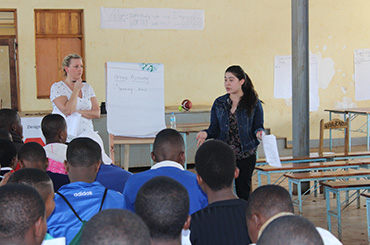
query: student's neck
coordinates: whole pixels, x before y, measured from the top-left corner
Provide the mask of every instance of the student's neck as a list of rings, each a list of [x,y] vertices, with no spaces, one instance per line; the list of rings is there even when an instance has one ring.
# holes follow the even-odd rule
[[[80,173],[77,174],[73,173],[68,173],[68,177],[69,177],[71,183],[76,182],[82,182],[91,183],[95,181],[96,179],[96,175],[92,175]]]
[[[179,239],[171,240],[169,241],[167,240],[151,239],[151,245],[181,245],[181,237],[180,235]]]
[[[234,193],[232,189],[232,187],[228,188],[227,188],[217,191],[208,190],[207,192],[208,200],[208,204],[209,204],[220,201],[230,200],[234,199],[238,199]]]
[[[60,139],[46,139],[46,144],[58,143],[62,143],[58,140]]]

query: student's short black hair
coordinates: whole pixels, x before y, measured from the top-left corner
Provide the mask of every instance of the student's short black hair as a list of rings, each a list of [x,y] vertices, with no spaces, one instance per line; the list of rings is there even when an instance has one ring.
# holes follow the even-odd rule
[[[8,130],[10,129],[10,126],[11,124],[16,122],[17,120],[18,115],[17,111],[16,111],[12,109],[6,108],[2,108],[4,109],[0,109],[0,128],[2,128]]]
[[[48,195],[52,193],[53,189],[51,187],[52,183],[50,178],[47,173],[39,169],[29,168],[25,168],[17,171],[13,173],[10,177],[7,183],[23,184],[34,187],[41,195],[45,201],[47,199]]]
[[[92,217],[85,225],[81,237],[81,245],[150,245],[150,236],[148,228],[138,215],[127,210],[115,209],[108,209],[100,212]]]
[[[259,187],[253,191],[248,200],[248,204],[246,212],[246,217],[251,219],[252,214],[255,213],[261,214],[267,218],[270,218],[275,215],[282,212],[287,212],[294,213],[294,209],[291,197],[288,191],[284,188],[278,185],[265,185]]]
[[[93,140],[89,138],[82,137],[80,138],[76,138],[71,141],[68,145],[67,152],[67,163],[74,167],[89,167],[100,162],[101,160],[101,148],[99,144]]]
[[[34,163],[42,162],[46,162],[47,160],[46,153],[44,149],[39,143],[35,142],[28,142],[22,146],[18,154],[18,159],[21,160],[25,160]]]
[[[12,163],[12,161],[17,154],[17,150],[13,142],[9,140],[5,139],[0,139],[0,161],[1,167],[10,167]]]
[[[0,139],[6,139],[12,141],[12,137],[8,130],[3,128],[0,128]]]
[[[164,240],[168,241],[176,239],[180,236],[183,227],[187,219],[189,210],[189,198],[187,190],[177,181],[171,178],[163,176],[159,176],[151,179],[142,186],[137,195],[135,203],[135,211],[143,220],[149,228],[151,237],[156,240]]]
[[[305,245],[322,245],[323,243],[321,237],[313,223],[304,217],[289,215],[280,217],[273,221],[265,228],[257,242],[257,245],[294,245],[298,244]]]
[[[24,239],[26,232],[34,225],[38,218],[45,216],[45,206],[44,201],[38,192],[32,187],[20,184],[6,184],[0,188],[0,208],[1,212],[0,227],[0,241],[3,241],[17,239]]]
[[[219,140],[209,140],[202,144],[196,153],[195,158],[195,166],[196,170],[199,175],[203,180],[213,191],[217,191],[225,188],[229,188],[233,182],[236,165],[235,155],[233,151],[230,146],[223,142]]]
[[[185,146],[183,138],[179,132],[173,129],[162,129],[156,136],[155,140],[153,144],[153,153],[157,159],[158,160],[160,161],[165,160],[171,160],[172,156],[176,155],[181,152],[185,151]]]
[[[50,115],[46,115],[42,120],[41,124],[42,132],[45,138],[48,139],[53,139],[62,131],[66,128],[66,122],[62,115],[56,114],[48,114]]]

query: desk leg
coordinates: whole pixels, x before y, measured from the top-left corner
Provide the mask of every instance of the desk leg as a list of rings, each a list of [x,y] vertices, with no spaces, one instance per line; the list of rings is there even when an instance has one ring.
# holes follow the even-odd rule
[[[332,129],[329,129],[329,146],[331,152],[332,150]],[[332,112],[329,112],[329,121],[331,121],[332,117]]]
[[[369,151],[369,114],[367,114],[367,151]]]
[[[368,241],[370,245],[370,199],[368,198],[366,198],[366,202],[367,218],[367,225],[368,237]]]
[[[351,152],[351,113],[348,114],[349,118],[348,133],[348,137],[349,141],[348,146],[348,151]],[[343,120],[346,121],[346,119]]]
[[[261,186],[261,175],[259,171],[257,169],[258,182],[258,186]]]
[[[327,223],[327,227],[330,232],[331,232],[331,223],[330,208],[330,198],[326,198],[326,207]],[[329,197],[330,195],[328,188],[328,187],[325,186],[325,195]]]
[[[185,148],[185,157],[184,168],[186,171],[187,167],[187,150],[188,152],[187,145],[187,134],[185,133],[181,133],[183,137]]]
[[[130,145],[126,144],[124,146],[124,169],[127,171],[129,171],[129,157]]]
[[[302,194],[301,185],[301,181],[298,181],[297,186],[298,195],[299,209],[299,213],[301,217],[303,212],[302,207]]]
[[[340,191],[337,191],[336,193],[336,197],[337,215],[338,231],[338,239],[340,240],[342,239],[342,235],[341,218],[341,208],[340,195]]]
[[[109,134],[109,151],[110,157],[112,160],[114,165],[115,164],[116,166],[115,157],[114,142],[114,136],[115,135]]]

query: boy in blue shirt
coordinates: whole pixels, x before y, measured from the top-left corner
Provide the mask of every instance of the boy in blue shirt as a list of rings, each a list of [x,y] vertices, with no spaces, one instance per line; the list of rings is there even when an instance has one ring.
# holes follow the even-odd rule
[[[61,237],[65,236],[68,245],[80,230],[83,224],[81,221],[88,221],[97,213],[101,210],[108,209],[123,209],[124,201],[122,194],[112,190],[108,190],[95,180],[101,161],[101,150],[99,144],[88,138],[76,138],[68,145],[67,152],[67,161],[65,165],[71,183],[61,187],[55,196],[55,201],[56,205],[54,211],[48,219],[48,232],[54,237]],[[73,212],[71,207],[75,210],[76,214]],[[81,218],[77,219],[77,214]],[[67,200],[71,206],[67,204]]]

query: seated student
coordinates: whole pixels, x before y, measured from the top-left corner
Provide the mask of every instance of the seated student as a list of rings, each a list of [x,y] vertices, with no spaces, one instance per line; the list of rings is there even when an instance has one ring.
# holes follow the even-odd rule
[[[48,232],[54,237],[66,237],[68,245],[79,232],[82,226],[82,221],[88,221],[93,216],[101,210],[114,208],[119,209],[124,209],[124,200],[122,194],[112,190],[108,190],[95,180],[101,161],[101,150],[99,144],[88,138],[76,138],[69,143],[67,150],[67,157],[66,168],[71,183],[61,187],[55,196],[55,201],[56,205],[54,211],[48,220]]]
[[[246,213],[246,217],[249,234],[252,242],[256,242],[266,226],[275,219],[279,217],[287,215],[291,215],[294,213],[294,209],[291,197],[288,191],[284,188],[280,186],[276,185],[267,185],[259,187],[253,191],[249,198]],[[316,228],[320,234],[325,244],[340,245],[342,243],[328,231],[319,227]]]
[[[15,146],[12,141],[5,139],[0,139],[0,161],[1,171],[0,175],[3,176],[8,172],[10,172],[14,170],[17,164],[18,159],[17,158],[17,150]]]
[[[95,215],[86,223],[81,236],[81,245],[110,245],[114,244],[127,245],[150,245],[150,236],[148,228],[138,215],[127,210],[111,209],[107,210],[104,210]]]
[[[96,178],[96,181],[100,182],[102,185],[109,189],[115,190],[121,193],[123,193],[124,188],[128,178],[133,174],[119,167],[114,165],[111,160],[104,151],[104,147],[103,142],[101,138],[98,133],[91,131],[85,131],[78,137],[85,137],[89,138],[93,140],[99,144],[101,148],[102,159],[102,163],[100,166],[99,171]]]
[[[8,130],[9,132],[12,136],[13,143],[14,143],[17,149],[18,152],[24,143],[22,139],[23,137],[23,127],[21,123],[21,120],[16,110],[10,109],[0,109],[0,128]]]
[[[190,238],[192,245],[201,244],[249,244],[250,242],[246,225],[245,214],[247,203],[245,200],[237,198],[233,191],[233,180],[238,177],[239,170],[236,166],[235,154],[231,148],[225,143],[219,140],[210,140],[201,145],[197,151],[195,157],[195,167],[197,171],[197,176],[198,182],[207,195],[209,204],[207,207],[193,214],[192,217]]]
[[[0,187],[0,208],[1,212],[0,227],[0,243],[4,245],[37,245],[41,244],[45,236],[47,227],[46,225],[45,206],[43,199],[35,189],[27,185],[15,184],[8,184]]]
[[[127,209],[134,212],[134,208],[136,196],[137,193],[143,184],[149,180],[157,176],[165,176],[170,177],[178,181],[187,189],[190,200],[190,207],[189,214],[191,214],[206,206],[207,206],[207,198],[205,194],[201,189],[197,182],[195,174],[189,171],[184,170],[185,154],[185,147],[183,139],[179,132],[173,129],[164,129],[157,134],[153,146],[153,152],[151,153],[152,159],[156,162],[150,170],[135,174],[130,177],[127,182],[123,193],[125,200]]]
[[[320,236],[313,223],[307,219],[303,217],[291,215],[283,216],[278,218],[273,221],[267,226],[258,240],[256,245],[294,245],[298,244],[303,245],[322,245],[324,244]]]
[[[20,169],[10,176],[8,183],[20,184],[24,184],[32,187],[36,189],[43,199],[45,204],[46,212],[46,219],[50,216],[54,209],[55,208],[53,184],[49,176],[43,171],[39,169],[31,168],[26,168],[24,169]],[[50,239],[52,238],[48,233],[45,239]]]
[[[190,224],[189,205],[189,197],[186,189],[177,181],[171,178],[163,176],[159,176],[147,181],[140,189],[137,195],[135,206],[135,211],[143,220],[149,228],[152,241],[151,245],[171,244],[175,245],[176,244],[181,245],[181,237],[182,229],[187,230]]]
[[[6,139],[12,141],[13,141],[12,136],[9,132],[8,130],[1,128],[0,129],[0,139]]]
[[[52,180],[54,189],[56,191],[58,191],[60,187],[66,184],[70,183],[68,176],[63,174],[55,173],[46,170],[48,165],[48,162],[44,148],[39,144],[35,142],[28,142],[22,146],[18,155],[19,162],[20,168],[36,168],[46,172]]]
[[[67,174],[64,166],[64,162],[66,159],[66,155],[67,145],[65,144],[67,137],[67,125],[64,117],[58,114],[50,114],[45,116],[42,120],[41,125],[42,132],[46,140],[46,144],[44,147],[49,163],[47,170],[56,173]]]

